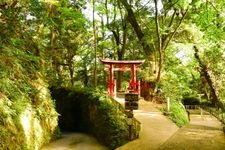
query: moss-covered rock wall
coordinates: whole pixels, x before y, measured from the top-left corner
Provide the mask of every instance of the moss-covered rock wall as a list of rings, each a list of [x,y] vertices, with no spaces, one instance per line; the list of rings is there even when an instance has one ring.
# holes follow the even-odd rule
[[[128,126],[126,122],[126,116],[122,107],[108,96],[99,91],[94,91],[87,89],[77,90],[73,90],[62,88],[59,89],[54,89],[52,92],[52,97],[56,99],[57,110],[60,114],[59,119],[59,125],[62,130],[73,131],[77,131],[89,133],[93,134],[98,140],[100,142],[111,149],[114,149],[128,141]]]
[[[0,149],[9,150],[38,150],[44,144],[49,142],[54,136],[57,130],[57,126],[58,114],[55,110],[55,106],[54,102],[51,98],[47,83],[45,80],[45,75],[44,70],[41,66],[40,61],[38,57],[23,51],[13,48],[4,47],[0,49],[1,51],[0,60],[1,58],[0,69]]]

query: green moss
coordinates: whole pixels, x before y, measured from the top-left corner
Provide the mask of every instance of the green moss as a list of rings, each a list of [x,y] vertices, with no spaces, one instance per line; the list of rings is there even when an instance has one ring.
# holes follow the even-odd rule
[[[92,134],[98,139],[98,141],[105,145],[111,149],[114,149],[119,146],[125,143],[128,138],[128,129],[125,118],[126,118],[123,108],[116,102],[109,97],[98,90],[84,89],[73,90],[62,88],[60,89],[54,89],[52,93],[53,97],[56,99],[57,109],[61,115],[59,118],[59,124],[62,130],[70,131],[74,131],[85,132]]]
[[[100,141],[109,147],[110,149],[114,149],[119,146],[125,143],[127,139],[128,135],[128,128],[125,119],[126,119],[126,115],[121,111],[120,105],[117,105],[119,104],[113,102],[109,97],[102,97],[97,106],[97,110],[96,117],[94,120],[95,129],[95,133]]]
[[[24,149],[26,148],[26,144],[23,140],[25,136],[24,135],[22,132],[14,131],[15,127],[14,128],[10,127],[6,128],[6,126],[0,126],[0,131],[1,135],[0,140],[0,145],[1,149],[6,150],[17,150]],[[16,144],[19,143],[21,144]]]
[[[1,61],[0,68],[0,136],[0,147],[4,149],[27,150],[35,150],[40,148],[44,144],[50,141],[55,134],[55,130],[57,129],[57,121],[58,115],[55,109],[54,103],[51,98],[48,88],[48,86],[44,79],[43,73],[39,70],[40,66],[38,57],[32,54],[28,54],[24,51],[14,48],[4,47],[0,56]]]

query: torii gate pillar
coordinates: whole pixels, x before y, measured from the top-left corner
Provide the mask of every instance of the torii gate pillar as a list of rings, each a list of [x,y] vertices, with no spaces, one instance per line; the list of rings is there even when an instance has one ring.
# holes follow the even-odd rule
[[[110,64],[109,71],[109,76],[108,89],[109,95],[112,96],[114,95],[114,65],[112,64]]]
[[[116,81],[114,79],[114,71],[131,71],[131,78],[130,85],[129,89],[133,92],[140,94],[140,83],[136,78],[136,71],[138,71],[138,70],[137,66],[142,64],[145,61],[143,60],[138,60],[128,61],[110,60],[101,60],[103,63],[109,65],[109,77],[108,88],[108,92],[110,96],[114,96],[114,95],[116,92],[115,87],[116,85]],[[125,65],[130,67],[132,68],[126,68]],[[137,85],[138,87],[138,92],[137,89]],[[114,67],[116,66],[117,68]]]
[[[131,76],[132,74],[131,79],[131,85],[130,89],[135,92],[137,87],[136,74],[136,65],[134,64],[132,64],[131,69]]]

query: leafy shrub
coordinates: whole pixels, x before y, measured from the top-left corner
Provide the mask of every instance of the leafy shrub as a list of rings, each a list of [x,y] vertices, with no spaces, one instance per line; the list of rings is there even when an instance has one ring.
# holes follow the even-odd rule
[[[191,76],[190,72],[187,68],[182,66],[182,65],[177,64],[174,66],[169,66],[167,67],[172,67],[170,71],[169,69],[164,76],[162,78],[159,85],[157,86],[161,87],[161,91],[163,96],[166,98],[170,98],[171,102],[169,117],[172,121],[176,123],[176,125],[180,127],[186,125],[189,121],[187,113],[182,103],[181,103],[183,95],[194,95],[197,93],[189,87],[189,82],[190,82],[192,78],[190,78]]]
[[[201,105],[211,107],[213,107],[213,105],[211,101],[204,99],[201,100]]]
[[[95,129],[95,134],[97,135],[98,139],[101,139],[101,142],[108,146],[109,148],[114,149],[119,146],[126,142],[127,136],[128,135],[127,126],[125,119],[126,118],[125,114],[121,111],[120,105],[112,102],[109,97],[102,97],[97,106],[97,110],[95,122],[94,121]]]
[[[193,97],[195,96],[191,96],[189,97],[184,97],[182,100],[183,104],[186,105],[199,105],[200,103],[200,102],[199,98]]]
[[[185,125],[189,122],[187,113],[182,103],[176,101],[172,101],[171,104],[170,109],[170,113],[169,117],[175,124],[176,122],[176,125],[180,127]]]

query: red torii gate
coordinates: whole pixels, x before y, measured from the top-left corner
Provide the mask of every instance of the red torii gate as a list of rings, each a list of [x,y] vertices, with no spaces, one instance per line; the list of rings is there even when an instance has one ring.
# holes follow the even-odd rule
[[[102,62],[102,63],[109,66],[109,74],[108,91],[110,96],[114,96],[115,91],[114,90],[115,84],[116,86],[116,81],[114,79],[114,71],[131,71],[131,80],[129,89],[134,92],[138,93],[140,96],[140,87],[139,87],[137,92],[137,85],[140,86],[140,82],[137,82],[136,75],[136,71],[140,71],[140,69],[136,67],[140,65],[145,61],[143,60],[115,60],[105,59],[100,61]],[[125,67],[127,66],[131,67],[129,68]]]

